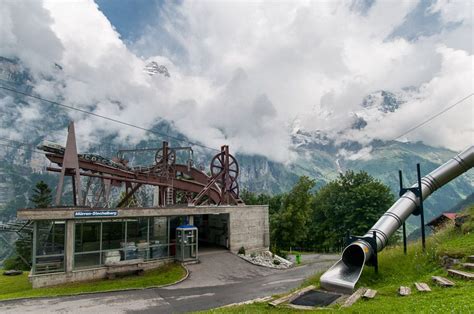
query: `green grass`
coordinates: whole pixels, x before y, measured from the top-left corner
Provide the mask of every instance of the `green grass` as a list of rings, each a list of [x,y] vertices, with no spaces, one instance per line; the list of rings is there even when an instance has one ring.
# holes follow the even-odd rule
[[[317,254],[321,254],[321,253],[309,251],[298,251],[292,250],[294,251],[289,252],[291,251],[284,251],[289,255],[295,255],[299,254],[302,255]]]
[[[28,279],[28,272],[18,276],[6,276],[0,275],[0,300],[14,299],[19,298],[44,297],[60,296],[109,291],[129,289],[139,289],[160,286],[173,283],[184,277],[186,273],[185,269],[179,264],[174,263],[165,265],[159,268],[145,272],[142,276],[131,276],[110,280],[98,280],[86,282],[79,282],[49,287],[33,289]]]
[[[426,252],[422,251],[420,241],[409,244],[407,255],[403,255],[403,246],[387,248],[379,254],[379,274],[375,275],[373,267],[365,267],[357,287],[368,287],[379,292],[373,300],[360,300],[349,308],[341,308],[336,305],[326,309],[330,311],[358,313],[474,313],[474,282],[455,278],[451,279],[456,283],[456,287],[446,288],[438,287],[431,281],[431,276],[435,275],[446,276],[446,272],[440,264],[441,258],[446,255],[451,257],[463,259],[467,256],[474,254],[474,205],[464,213],[471,213],[471,218],[460,229],[450,226],[428,238]],[[298,310],[286,308],[272,308],[266,303],[253,304],[213,310],[212,313],[290,313]],[[414,286],[414,282],[424,282],[429,284],[432,292],[424,293],[418,292]],[[405,297],[398,296],[397,291],[401,285],[408,286],[412,288],[412,294]],[[319,286],[320,273],[308,279],[302,286],[313,284]],[[309,312],[321,312],[319,310]]]

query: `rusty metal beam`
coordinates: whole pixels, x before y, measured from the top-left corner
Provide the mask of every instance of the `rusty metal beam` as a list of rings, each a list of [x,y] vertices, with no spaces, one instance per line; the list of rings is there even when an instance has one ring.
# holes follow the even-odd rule
[[[123,207],[133,195],[142,185],[141,183],[137,183],[130,191],[128,191],[124,198],[117,206],[118,207]]]
[[[113,181],[120,181],[125,182],[138,183],[148,185],[160,186],[167,187],[173,186],[177,190],[187,191],[197,193],[201,192],[201,190],[207,185],[200,182],[193,181],[184,179],[169,179],[157,177],[137,176],[146,178],[146,180],[132,179],[116,176],[101,175],[92,173],[81,172],[80,175],[83,176],[94,177],[106,179],[109,179]],[[216,186],[212,186],[209,191],[210,197],[217,205],[219,203],[220,195],[220,191]],[[61,170],[57,168],[48,167],[47,171],[60,172]],[[65,175],[74,175],[74,171],[71,171]]]

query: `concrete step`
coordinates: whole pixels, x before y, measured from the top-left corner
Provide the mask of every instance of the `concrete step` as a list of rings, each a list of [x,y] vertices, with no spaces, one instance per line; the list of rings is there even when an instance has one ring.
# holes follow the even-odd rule
[[[463,268],[470,270],[474,270],[474,263],[465,263],[461,264]]]
[[[423,292],[431,292],[431,290],[429,286],[425,283],[421,282],[415,282],[415,286],[418,291]]]
[[[432,276],[432,280],[439,285],[443,287],[450,287],[455,286],[455,283],[451,281],[446,278],[439,276]]]
[[[403,296],[407,296],[411,294],[411,289],[408,287],[404,286],[400,286],[399,290],[398,291],[399,295]]]
[[[474,273],[467,272],[465,271],[450,269],[448,269],[448,275],[461,278],[464,279],[470,280],[474,280]]]
[[[363,298],[372,299],[374,298],[377,293],[377,291],[376,290],[368,289],[366,289],[368,290],[364,293]]]
[[[357,291],[356,291],[348,298],[346,300],[342,306],[343,307],[349,307],[351,306],[365,294],[367,290],[367,288],[360,287]]]
[[[472,263],[474,263],[474,255],[469,256],[467,258],[467,262]]]

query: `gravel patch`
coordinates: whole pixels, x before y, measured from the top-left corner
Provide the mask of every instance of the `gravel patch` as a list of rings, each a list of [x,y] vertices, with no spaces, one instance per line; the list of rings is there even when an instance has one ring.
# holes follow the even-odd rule
[[[286,269],[292,267],[293,263],[277,255],[276,255],[269,251],[263,251],[261,252],[257,252],[249,254],[238,254],[238,256],[247,261],[253,264],[270,268],[281,269]]]

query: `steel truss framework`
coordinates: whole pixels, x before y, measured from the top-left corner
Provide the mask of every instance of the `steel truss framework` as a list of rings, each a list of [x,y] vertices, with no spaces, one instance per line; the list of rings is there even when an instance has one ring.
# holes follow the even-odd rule
[[[154,164],[148,166],[132,167],[127,166],[128,161],[123,158],[123,152],[151,150],[152,149],[121,150],[115,159],[107,160],[100,156],[77,153],[74,125],[72,121],[69,126],[66,147],[58,149],[39,147],[45,151],[45,157],[58,166],[46,168],[50,171],[60,173],[55,202],[56,206],[61,206],[64,186],[64,179],[69,176],[72,180],[73,200],[75,206],[112,207],[111,195],[117,195],[116,191],[123,191],[119,200],[115,207],[140,206],[137,202],[139,189],[145,187],[159,187],[157,206],[166,206],[176,203],[178,192],[181,196],[181,202],[185,199],[189,205],[194,206],[207,204],[226,205],[239,205],[243,203],[239,196],[239,187],[237,181],[239,170],[238,162],[230,153],[227,145],[221,147],[221,152],[214,156],[211,162],[210,176],[201,170],[195,168],[192,163],[192,149],[188,147],[169,147],[167,142],[163,142],[162,148],[156,149]],[[176,161],[176,153],[180,150],[187,150],[190,155],[189,161],[182,165]],[[84,178],[85,184],[80,184]]]

